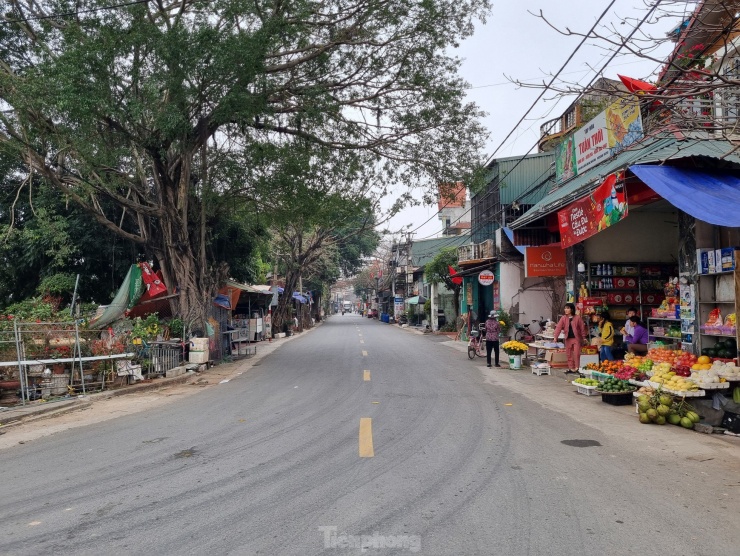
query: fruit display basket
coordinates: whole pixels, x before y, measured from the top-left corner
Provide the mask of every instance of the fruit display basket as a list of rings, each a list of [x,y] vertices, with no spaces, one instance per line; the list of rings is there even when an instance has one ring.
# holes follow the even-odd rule
[[[659,389],[671,394],[681,397],[702,397],[706,395],[706,390],[686,391],[678,391],[666,388],[662,384],[648,381],[647,384],[657,390]]]
[[[591,386],[580,384],[572,380],[572,384],[577,387],[577,392],[584,395],[589,396],[595,396],[599,394],[596,390],[598,386]]]
[[[617,406],[630,405],[633,403],[633,392],[622,392],[616,393],[598,392],[602,397],[602,402]]]
[[[704,390],[711,390],[726,389],[730,387],[730,383],[728,382],[724,382],[726,383],[720,383],[702,384],[701,387]]]

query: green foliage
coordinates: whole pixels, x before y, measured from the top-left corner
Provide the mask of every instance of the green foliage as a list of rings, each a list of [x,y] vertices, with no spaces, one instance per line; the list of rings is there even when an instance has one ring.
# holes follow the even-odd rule
[[[13,319],[24,322],[34,322],[38,321],[45,322],[53,322],[55,313],[53,307],[50,303],[44,302],[40,297],[27,299],[13,304],[7,307],[4,311],[5,317],[12,316],[11,319],[0,319],[0,322],[4,321],[9,324],[8,328],[13,329],[12,320]]]
[[[501,334],[504,335],[510,330],[513,325],[513,321],[510,313],[503,309],[498,310],[498,319],[499,321],[503,321],[505,323],[501,327]]]
[[[427,316],[427,320],[431,320],[431,300],[427,299],[424,304],[423,306],[423,310],[426,316]]]
[[[460,289],[461,285],[454,284],[451,279],[449,269],[449,265],[459,272],[457,249],[456,247],[448,247],[442,249],[424,268],[426,280],[431,283],[444,283],[447,288],[451,290]]]
[[[268,258],[261,244],[266,223],[287,235],[279,243],[300,245],[308,237],[315,247],[331,243],[341,251],[337,266],[352,271],[376,239],[369,232],[347,244],[348,233],[373,229],[373,209],[396,182],[431,193],[441,181],[475,183],[486,135],[476,106],[466,101],[466,85],[458,75],[460,62],[450,54],[491,8],[488,0],[451,3],[442,0],[371,2],[348,0],[321,10],[308,3],[201,2],[184,2],[175,9],[168,3],[149,2],[100,11],[86,9],[98,4],[84,0],[73,4],[85,17],[48,20],[48,13],[69,12],[68,2],[34,3],[14,2],[0,33],[0,101],[3,105],[3,150],[19,167],[12,194],[26,176],[44,176],[59,196],[56,202],[79,206],[79,229],[58,206],[38,213],[28,230],[29,210],[9,253],[0,254],[5,261],[28,255],[0,297],[3,305],[34,292],[42,278],[59,273],[83,274],[84,298],[107,301],[130,264],[140,255],[153,259],[185,293],[177,302],[204,299],[226,275],[248,282],[260,278],[260,264]],[[320,264],[297,247],[292,266],[305,270]],[[333,275],[326,262],[317,273]],[[100,258],[90,255],[99,246]]]
[[[174,318],[167,323],[169,327],[170,331],[170,337],[184,338],[184,324],[181,318]]]
[[[130,336],[133,339],[152,340],[156,339],[159,332],[159,327],[160,323],[157,313],[149,314],[146,318],[137,317],[133,320],[133,324],[131,329]]]
[[[62,295],[69,298],[73,293],[76,279],[74,275],[67,273],[57,273],[42,279],[38,287],[38,293],[45,294]]]

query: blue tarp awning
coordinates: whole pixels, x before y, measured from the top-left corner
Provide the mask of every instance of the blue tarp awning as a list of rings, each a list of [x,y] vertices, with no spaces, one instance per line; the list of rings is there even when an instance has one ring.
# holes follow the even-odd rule
[[[667,166],[651,165],[633,165],[628,169],[653,190],[677,208],[700,220],[716,225],[730,227],[740,227],[740,174],[719,171],[713,172]]]
[[[514,235],[513,230],[507,227],[502,228],[506,236],[514,247],[521,253],[524,254],[526,246],[519,246],[514,243]]]
[[[307,298],[300,294],[300,292],[293,292],[292,296],[293,298],[301,303],[306,303],[308,302]]]

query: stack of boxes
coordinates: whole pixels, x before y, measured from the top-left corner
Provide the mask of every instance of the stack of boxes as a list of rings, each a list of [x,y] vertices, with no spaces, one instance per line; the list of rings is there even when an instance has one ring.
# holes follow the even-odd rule
[[[735,251],[739,248],[733,247],[718,249],[704,249],[706,248],[697,249],[697,268],[699,274],[715,274],[723,272],[727,272],[735,270]]]
[[[209,361],[209,338],[191,338],[190,342],[189,359],[189,363],[205,363]]]

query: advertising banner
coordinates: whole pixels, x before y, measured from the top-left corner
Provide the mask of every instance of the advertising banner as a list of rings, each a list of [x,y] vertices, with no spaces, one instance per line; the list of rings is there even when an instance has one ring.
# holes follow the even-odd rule
[[[624,181],[617,182],[616,174],[610,174],[599,187],[590,194],[580,199],[558,212],[558,221],[562,248],[565,249],[590,237],[627,217],[628,211]]]
[[[633,143],[640,140],[644,135],[639,105],[633,97],[626,99],[618,99],[577,131],[564,139],[558,148],[556,159],[556,182],[561,183],[585,171],[603,161],[614,156]]]
[[[566,258],[564,249],[558,246],[543,246],[539,247],[525,247],[525,277],[541,277],[566,276]]]
[[[574,177],[577,173],[575,144],[573,135],[570,135],[558,146],[556,158],[556,180],[558,183],[566,181]]]
[[[405,312],[404,301],[404,297],[394,297],[394,318],[398,319],[399,316]]]

